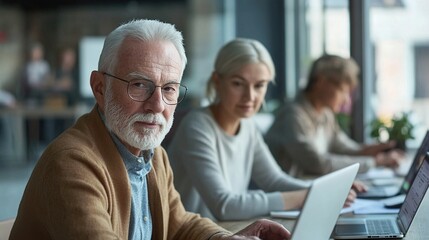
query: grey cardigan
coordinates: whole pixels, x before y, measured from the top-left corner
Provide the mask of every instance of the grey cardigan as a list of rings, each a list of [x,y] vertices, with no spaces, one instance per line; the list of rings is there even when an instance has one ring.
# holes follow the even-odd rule
[[[270,211],[283,209],[284,205],[280,192],[308,187],[308,183],[293,178],[283,172],[274,159],[252,119],[241,119],[239,133],[234,136],[229,136],[218,126],[208,108],[203,108],[189,113],[182,121],[168,149],[172,167],[175,175],[175,185],[181,196],[183,204],[187,210],[199,213],[203,216],[219,220],[246,219],[263,215],[268,215]],[[251,179],[259,186],[261,190],[247,190]]]
[[[321,175],[337,170],[356,162],[360,162],[360,167],[359,172],[365,172],[376,164],[372,157],[364,156],[356,156],[357,152],[363,147],[350,138],[342,131],[338,124],[334,114],[331,110],[325,109],[322,113],[318,114],[302,93],[301,93],[294,102],[286,104],[277,114],[274,122],[265,135],[265,139],[272,153],[284,170],[289,172],[293,176],[300,176],[308,174]]]

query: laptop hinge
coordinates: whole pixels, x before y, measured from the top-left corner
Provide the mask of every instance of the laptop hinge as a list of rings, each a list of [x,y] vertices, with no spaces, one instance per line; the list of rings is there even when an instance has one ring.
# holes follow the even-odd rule
[[[406,230],[402,222],[399,217],[399,215],[396,219],[397,224],[399,228],[401,234],[405,234]]]

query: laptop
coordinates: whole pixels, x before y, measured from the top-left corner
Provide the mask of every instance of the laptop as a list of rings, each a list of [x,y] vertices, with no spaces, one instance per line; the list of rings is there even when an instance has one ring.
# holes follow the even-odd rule
[[[424,158],[426,153],[429,152],[429,131],[427,131],[425,136],[415,156],[414,157],[413,162],[406,175],[401,185],[373,186],[369,187],[367,191],[365,192],[358,193],[358,198],[384,198],[396,196],[403,194],[404,196],[408,192],[409,188],[413,181],[422,162]]]
[[[292,240],[313,239],[329,239],[336,222],[350,190],[358,171],[359,164],[357,163],[350,166],[346,167],[313,180],[308,192],[303,206],[293,229],[291,238]]]
[[[429,154],[426,154],[414,180],[397,215],[393,215],[358,217],[343,217],[339,218],[332,234],[335,239],[357,239],[380,238],[388,239],[393,238],[401,238],[405,237],[421,203],[426,193],[429,186]]]

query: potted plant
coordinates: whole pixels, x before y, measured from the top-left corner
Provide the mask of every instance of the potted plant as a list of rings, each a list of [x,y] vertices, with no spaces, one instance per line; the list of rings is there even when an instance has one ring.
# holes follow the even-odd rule
[[[375,119],[371,122],[371,127],[370,136],[374,138],[379,142],[390,141],[396,141],[396,148],[404,150],[406,149],[406,141],[409,139],[414,139],[413,131],[414,125],[410,120],[409,113],[401,113],[403,114],[396,115],[386,122],[379,118]]]

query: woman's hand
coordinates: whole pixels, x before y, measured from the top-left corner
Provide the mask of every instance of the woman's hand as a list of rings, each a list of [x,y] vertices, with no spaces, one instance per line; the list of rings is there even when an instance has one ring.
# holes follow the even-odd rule
[[[357,180],[355,180],[352,185],[352,187],[348,195],[344,204],[344,207],[350,207],[354,202],[357,197],[357,193],[362,192],[366,192],[368,187],[362,182]]]

